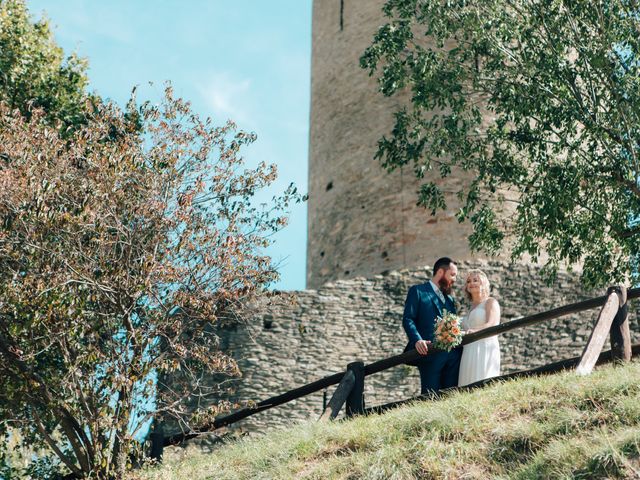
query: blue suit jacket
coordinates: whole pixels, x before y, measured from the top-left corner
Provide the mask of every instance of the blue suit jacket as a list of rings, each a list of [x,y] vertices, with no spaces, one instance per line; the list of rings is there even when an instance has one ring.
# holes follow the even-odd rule
[[[429,282],[421,285],[412,286],[409,291],[406,299],[403,317],[403,326],[409,340],[408,344],[405,349],[405,351],[415,348],[415,343],[420,340],[434,341],[434,328],[436,318],[442,316],[445,310],[455,314],[457,313],[454,300],[449,294],[445,298],[444,305]]]

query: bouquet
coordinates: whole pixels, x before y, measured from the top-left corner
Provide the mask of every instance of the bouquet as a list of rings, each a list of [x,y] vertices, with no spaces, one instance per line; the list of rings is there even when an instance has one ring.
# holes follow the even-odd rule
[[[461,323],[460,317],[448,311],[445,311],[444,315],[436,319],[434,334],[434,346],[439,349],[449,351],[461,344],[463,334],[460,323]]]

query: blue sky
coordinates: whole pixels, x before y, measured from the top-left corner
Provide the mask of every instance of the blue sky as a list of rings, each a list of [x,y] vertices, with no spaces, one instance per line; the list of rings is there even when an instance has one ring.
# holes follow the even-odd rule
[[[275,188],[281,191],[292,181],[302,193],[307,193],[307,176],[311,33],[311,0],[109,0],[26,0],[32,15],[39,19],[45,11],[53,26],[57,42],[69,53],[73,51],[89,60],[90,89],[123,105],[135,85],[139,85],[138,100],[159,98],[164,81],[170,80],[176,93],[192,102],[195,110],[221,124],[230,118],[242,129],[257,132],[258,140],[244,152],[249,163],[264,161],[278,164],[279,180]],[[274,287],[285,290],[304,289],[305,283],[306,230],[306,203],[292,208],[289,226],[277,235],[269,253],[280,264],[281,281]]]

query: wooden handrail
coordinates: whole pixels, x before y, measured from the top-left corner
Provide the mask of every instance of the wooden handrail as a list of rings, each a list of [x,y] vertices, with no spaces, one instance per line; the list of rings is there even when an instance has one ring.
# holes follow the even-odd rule
[[[203,426],[197,431],[172,435],[164,439],[164,446],[175,445],[222,427],[229,425],[252,415],[310,394],[339,383],[346,372],[340,372],[323,378],[260,402],[254,406],[244,408],[228,415],[216,418],[213,422]],[[517,329],[556,319],[563,316],[580,312],[604,305],[608,297],[601,296],[560,307],[551,310],[520,318],[464,336],[462,345]],[[416,350],[411,350],[398,355],[374,362],[364,367],[364,376],[380,372],[393,367],[417,360],[420,356]],[[640,297],[640,288],[628,289],[627,296],[628,301]],[[437,348],[430,348],[428,354],[430,355],[440,352]]]
[[[455,391],[476,389],[492,383],[510,379],[555,373],[565,370],[571,369],[578,365],[582,356],[576,356],[571,358],[555,362],[551,364],[545,365],[528,370],[514,372],[500,376],[486,379],[461,387],[452,387],[439,393],[431,393],[372,407],[365,409],[365,414],[380,413],[415,401],[433,398]],[[595,365],[602,365],[613,361],[612,350],[602,351]],[[632,352],[634,356],[640,355],[640,343],[632,346]]]
[[[225,416],[219,417],[210,423],[201,427],[199,431],[172,435],[164,439],[164,446],[175,445],[196,437],[200,435],[231,424],[252,415],[271,408],[302,397],[323,389],[340,382],[345,374],[345,372],[340,372],[321,379],[260,402],[252,407],[247,407]]]
[[[592,309],[596,307],[604,305],[608,297],[604,296],[598,297],[560,307],[547,311],[520,318],[491,327],[487,328],[475,333],[464,336],[462,343],[464,345],[483,339],[510,331],[519,328],[523,328],[564,316]],[[385,359],[377,361],[365,366],[365,375],[371,375],[395,366],[412,362],[420,358],[420,354],[415,350],[411,350],[398,355]],[[640,288],[628,290],[628,294],[627,298],[631,299],[640,297]],[[433,354],[442,351],[431,347],[428,354]]]

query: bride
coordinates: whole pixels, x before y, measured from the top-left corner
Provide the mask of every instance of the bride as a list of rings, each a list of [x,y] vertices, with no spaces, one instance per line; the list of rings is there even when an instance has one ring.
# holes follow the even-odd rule
[[[498,325],[500,321],[500,307],[497,300],[489,296],[490,286],[487,276],[480,270],[472,270],[467,274],[464,290],[467,299],[471,301],[472,308],[462,321],[462,327],[466,334],[473,333],[488,327]],[[497,335],[465,345],[463,349],[459,373],[458,386],[464,386],[488,378],[500,375],[500,350]]]

